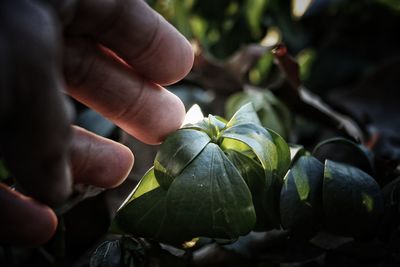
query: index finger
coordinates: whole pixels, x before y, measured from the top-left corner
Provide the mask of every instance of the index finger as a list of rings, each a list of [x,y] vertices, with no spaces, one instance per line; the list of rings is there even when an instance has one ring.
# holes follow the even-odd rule
[[[102,44],[110,49],[148,80],[158,84],[165,85],[173,83],[183,78],[191,70],[194,55],[190,44],[176,29],[157,13],[153,10],[142,0],[82,0],[77,2],[74,18],[68,28],[69,34],[76,34],[80,35],[84,34],[92,36]]]

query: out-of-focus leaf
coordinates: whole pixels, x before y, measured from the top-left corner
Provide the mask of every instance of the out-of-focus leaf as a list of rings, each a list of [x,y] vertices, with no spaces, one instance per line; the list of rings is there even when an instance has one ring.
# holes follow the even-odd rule
[[[246,82],[250,70],[264,54],[270,50],[270,47],[262,46],[258,44],[250,44],[240,50],[225,61],[219,61],[207,55],[200,50],[196,53],[193,67],[191,72],[185,78],[185,80],[198,85],[206,89],[211,89],[219,93],[233,93],[242,90],[243,86]]]
[[[294,164],[286,175],[283,187],[281,191],[280,200],[280,208],[281,222],[284,227],[292,230],[294,235],[303,236],[307,236],[312,234],[319,229],[322,223],[322,191],[323,175],[324,169],[323,164],[313,157],[309,156],[301,156]]]
[[[288,138],[290,133],[292,122],[292,117],[288,108],[269,91],[263,91],[257,90],[246,86],[247,91],[233,94],[227,101],[225,107],[225,112],[227,116],[230,116],[244,104],[250,102],[252,103],[261,123],[265,128],[269,128],[277,132],[284,137]]]
[[[299,67],[297,63],[288,53],[286,46],[279,44],[272,51],[275,57],[277,63],[286,81],[280,89],[280,94],[289,107],[296,111],[308,116],[325,125],[335,128],[335,130],[340,131],[358,141],[364,141],[365,137],[365,134],[357,123],[353,119],[334,110],[317,96],[306,89],[302,84],[300,80]]]
[[[167,214],[172,217],[168,222],[169,225],[179,225],[180,235],[186,235],[186,239],[201,236],[211,236],[217,238],[230,239],[248,233],[254,226],[256,218],[250,192],[239,172],[228,159],[217,145],[209,143],[196,159],[175,179],[168,190],[167,201]]]
[[[324,224],[326,229],[334,233],[346,236],[359,236],[374,235],[373,230],[377,225],[383,209],[383,201],[379,186],[371,176],[359,169],[346,164],[334,162],[326,159],[324,172],[323,195]]]
[[[180,174],[185,167],[198,155],[211,140],[209,136],[204,132],[185,129],[182,129],[169,136],[160,147],[160,149],[156,156],[154,163],[154,170],[158,183],[165,189],[167,189],[175,177]],[[173,153],[170,151],[176,151]]]
[[[332,160],[332,161],[345,163],[356,167],[371,175],[374,173],[373,168],[373,161],[372,157],[365,148],[362,147],[362,145],[357,144],[347,139],[338,137],[326,140],[318,144],[314,149],[312,153],[314,157],[315,157],[323,163],[324,163],[326,159]]]
[[[0,181],[1,181],[8,178],[10,175],[10,173],[6,167],[4,161],[0,159]]]

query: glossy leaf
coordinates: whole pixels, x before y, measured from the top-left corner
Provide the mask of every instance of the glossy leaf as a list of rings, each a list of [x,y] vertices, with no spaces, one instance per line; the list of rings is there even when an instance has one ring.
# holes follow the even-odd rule
[[[154,163],[154,170],[158,183],[165,189],[167,189],[175,177],[180,174],[185,167],[199,154],[210,141],[209,136],[203,132],[186,129],[181,129],[170,135],[160,147],[160,149],[156,156]]]
[[[259,119],[252,103],[246,103],[248,104],[243,105],[232,117],[227,124],[227,128],[243,123],[253,123],[258,125],[262,125]]]
[[[168,223],[166,211],[166,199],[167,191],[160,187],[159,187],[148,192],[128,203],[118,211],[110,227],[110,231],[114,233],[120,233],[130,234],[142,237],[153,238],[162,241],[175,243],[174,241],[179,242],[180,238],[179,229],[179,225],[165,225]]]
[[[228,150],[224,151],[228,158],[235,166],[247,184],[250,190],[257,218],[257,222],[254,230],[265,230],[271,226],[274,220],[275,214],[271,214],[271,211],[265,209],[264,203],[267,198],[268,194],[274,192],[268,192],[268,189],[272,189],[266,187],[265,175],[262,166],[258,162],[251,158],[237,151],[233,150]]]
[[[306,236],[311,234],[318,229],[322,222],[322,190],[324,166],[316,158],[309,156],[301,156],[294,164],[286,175],[283,187],[280,194],[280,208],[281,222],[284,228],[291,229],[294,234],[297,235]]]
[[[373,174],[373,167],[372,162],[368,153],[362,146],[351,141],[347,139],[339,137],[341,138],[334,138],[326,140],[322,142],[317,145],[312,153],[315,158],[319,159],[323,164],[327,158],[328,159],[333,161],[345,163],[357,167],[371,175]]]
[[[237,140],[244,143],[251,148],[254,153],[257,157],[266,172],[269,179],[271,179],[272,173],[273,168],[278,165],[277,160],[277,150],[276,146],[273,142],[273,138],[268,131],[260,126],[253,123],[242,123],[228,128],[222,132],[220,137],[222,140],[227,138]]]
[[[145,174],[139,182],[133,191],[133,193],[129,200],[130,201],[141,196],[142,195],[160,186],[154,174],[154,167],[151,167]]]
[[[226,126],[226,120],[217,116],[209,115],[208,117],[196,123],[192,124],[188,124],[183,127],[183,129],[188,129],[201,131],[207,134],[212,140],[216,140],[217,139],[219,134]]]
[[[291,156],[289,147],[285,140],[277,133],[272,130],[268,129],[268,131],[272,137],[273,141],[276,146],[277,155],[278,159],[277,164],[274,171],[279,181],[282,181],[284,176],[286,173],[290,165],[291,161]]]
[[[168,190],[167,203],[167,213],[172,219],[168,221],[168,224],[179,225],[180,231],[186,239],[201,236],[210,236],[216,238],[230,239],[248,233],[254,226],[256,218],[250,192],[245,182],[238,171],[216,144],[209,143],[196,159],[175,179]]]
[[[324,223],[328,231],[346,236],[361,236],[370,233],[377,224],[383,208],[383,202],[379,187],[373,178],[363,171],[355,167],[346,164],[334,162],[326,159],[324,173],[323,194]]]

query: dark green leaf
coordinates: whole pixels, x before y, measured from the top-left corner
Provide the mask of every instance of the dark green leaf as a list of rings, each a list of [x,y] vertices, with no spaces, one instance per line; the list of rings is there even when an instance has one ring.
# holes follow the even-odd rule
[[[266,210],[264,204],[264,203],[267,198],[268,194],[272,194],[271,189],[266,187],[265,175],[262,166],[256,161],[237,151],[233,150],[227,150],[223,152],[225,152],[229,160],[234,164],[241,175],[246,182],[251,192],[252,197],[255,210],[256,211],[257,221],[255,228],[255,230],[265,230],[271,226],[273,220],[274,221],[275,214],[271,214],[271,210]]]
[[[6,167],[4,161],[0,159],[0,181],[1,181],[8,178],[10,175],[10,173]]]
[[[181,129],[170,135],[160,147],[160,149],[156,156],[154,163],[154,170],[158,183],[165,189],[167,189],[175,177],[180,174],[185,167],[199,154],[210,141],[209,136],[205,133],[200,131],[185,129]]]
[[[373,175],[373,167],[371,159],[366,149],[365,149],[360,145],[353,142],[347,139],[339,137],[326,140],[322,142],[317,145],[312,153],[315,158],[319,159],[323,163],[327,159],[348,164],[357,167],[370,175]]]
[[[217,145],[209,143],[196,159],[174,180],[169,189],[167,199],[167,212],[170,219],[167,224],[174,225],[179,225],[180,234],[187,239],[199,236],[202,236],[227,239],[236,238],[240,235],[248,233],[254,226],[256,218],[250,192],[245,182],[237,170]]]
[[[346,236],[360,236],[372,233],[372,230],[377,226],[383,207],[383,202],[379,186],[371,176],[359,169],[346,164],[334,162],[330,160],[326,160],[325,164],[323,188],[323,197],[324,223],[327,229],[331,232]]]
[[[123,265],[121,247],[118,239],[114,241],[106,241],[104,242],[98,247],[97,248],[93,254],[90,259],[90,267],[123,267]]]
[[[159,187],[144,194],[130,202],[118,211],[110,227],[110,231],[114,233],[121,233],[130,234],[134,236],[158,239],[158,240],[173,243],[179,243],[181,241],[181,235],[179,225],[171,225],[170,221],[167,220],[166,207],[165,199],[168,192]]]
[[[284,227],[291,230],[296,235],[306,236],[313,233],[321,225],[322,219],[322,189],[324,168],[323,164],[313,157],[309,156],[301,156],[294,164],[286,175],[283,187],[281,191],[280,200],[280,208],[281,222]]]
[[[253,123],[242,123],[226,129],[221,133],[221,138],[224,138],[221,147],[224,149],[231,149],[241,152],[240,147],[230,146],[231,144],[236,145],[230,141],[230,139],[237,140],[251,148],[252,152],[256,155],[257,159],[261,164],[264,170],[265,180],[265,189],[266,195],[264,199],[264,208],[267,212],[268,219],[271,224],[267,227],[273,226],[274,227],[279,224],[279,189],[281,185],[281,181],[280,174],[286,172],[288,165],[290,162],[290,154],[288,147],[284,145],[275,133],[273,138],[270,133],[265,129]],[[278,142],[279,148],[274,142],[274,136]],[[282,162],[278,162],[280,158],[282,158]],[[286,151],[288,155],[284,155]],[[243,153],[247,155],[249,153]]]

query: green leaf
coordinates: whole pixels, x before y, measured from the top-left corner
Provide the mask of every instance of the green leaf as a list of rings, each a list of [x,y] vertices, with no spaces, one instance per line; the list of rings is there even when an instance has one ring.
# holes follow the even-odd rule
[[[365,148],[360,145],[353,142],[347,139],[339,137],[326,140],[320,143],[315,147],[313,153],[312,151],[313,156],[320,160],[323,164],[327,158],[328,159],[334,161],[348,164],[356,167],[366,172],[370,175],[373,175],[373,168],[372,159]]]
[[[169,136],[161,146],[159,151],[156,156],[154,163],[154,170],[158,183],[165,189],[167,189],[175,177],[180,174],[185,167],[198,155],[211,140],[208,135],[203,132],[194,130],[184,129],[180,129]]]
[[[242,123],[228,128],[221,133],[221,138],[224,138],[221,145],[223,150],[230,149],[242,152],[236,146],[229,146],[233,144],[229,139],[233,139],[242,142],[251,148],[252,152],[256,155],[257,159],[261,164],[264,170],[265,180],[265,189],[266,195],[264,199],[264,209],[267,213],[269,223],[267,227],[274,227],[279,225],[279,192],[283,176],[287,169],[290,163],[290,152],[287,145],[277,134],[273,133],[273,136],[265,129],[260,126],[253,123]],[[277,144],[274,143],[274,138],[277,142]]]
[[[0,181],[7,179],[10,175],[10,173],[7,168],[3,160],[0,159]]]
[[[383,209],[383,200],[380,192],[380,188],[373,178],[363,171],[355,167],[346,164],[334,162],[326,159],[324,172],[323,193],[324,224],[328,230],[334,233],[346,236],[361,236],[371,234],[373,229],[376,227]]]
[[[247,184],[250,190],[256,214],[257,220],[255,230],[265,230],[271,228],[275,219],[276,214],[265,208],[264,202],[268,198],[268,194],[272,194],[271,189],[266,187],[265,175],[262,166],[258,162],[251,158],[237,151],[233,150],[224,150],[228,158],[235,166]]]
[[[291,229],[294,235],[308,236],[314,233],[320,226],[322,222],[322,189],[324,168],[323,164],[313,157],[309,156],[301,156],[293,165],[287,174],[280,195],[280,209],[281,221],[283,228]]]
[[[215,142],[218,137],[218,136],[222,130],[226,127],[226,122],[227,121],[222,118],[217,116],[209,115],[208,117],[203,119],[202,121],[192,124],[188,124],[183,127],[183,129],[188,129],[201,131],[205,133]]]
[[[245,144],[252,149],[253,152],[257,157],[266,172],[266,177],[272,177],[272,169],[279,164],[277,163],[278,157],[277,148],[273,141],[273,138],[268,131],[260,126],[253,123],[242,123],[228,128],[221,133],[220,138],[222,140],[221,147],[229,149],[224,142],[225,139],[232,139],[237,140]],[[237,150],[232,148],[230,149]]]
[[[261,123],[256,112],[252,103],[248,103],[244,105],[232,116],[232,117],[226,126],[228,127],[228,128],[239,124],[246,123],[253,123],[259,125],[261,125]]]
[[[284,176],[286,173],[290,165],[291,161],[291,156],[289,147],[285,140],[277,133],[270,129],[267,130],[270,134],[277,149],[276,148],[278,159],[277,164],[274,170],[275,173],[279,181],[282,181]]]
[[[244,92],[241,92],[231,95],[227,101],[225,107],[225,113],[230,116],[243,105],[250,102],[252,103],[261,123],[263,127],[274,130],[275,131],[285,138],[289,138],[292,121],[292,117],[290,112],[286,105],[279,100],[275,96],[272,92],[268,91],[262,91],[251,89],[249,89]]]
[[[180,244],[195,237],[202,236],[215,238],[232,239],[247,233],[253,228],[256,218],[250,192],[245,182],[235,167],[228,159],[217,145],[209,143],[200,153],[173,181],[167,192],[161,186],[142,194],[141,193],[154,186],[151,169],[138,187],[131,200],[119,210],[111,226],[111,231],[119,233],[126,233],[142,237],[153,238],[165,243]]]
[[[254,226],[256,218],[250,192],[245,182],[235,167],[216,144],[209,143],[196,159],[175,179],[168,190],[167,203],[167,212],[170,219],[168,223],[172,225],[179,225],[180,233],[187,239],[200,236],[227,239],[236,238],[249,232]]]
[[[110,232],[119,234],[123,233],[148,238],[152,238],[167,242],[174,243],[174,241],[179,242],[180,238],[179,225],[174,225],[168,224],[165,201],[167,193],[162,187],[158,187],[144,194],[128,203],[118,211],[110,227]]]
[[[146,193],[160,186],[154,174],[154,167],[151,167],[145,174],[139,182],[133,191],[131,196],[127,198],[128,201],[132,201],[134,199],[139,197],[145,193]]]

